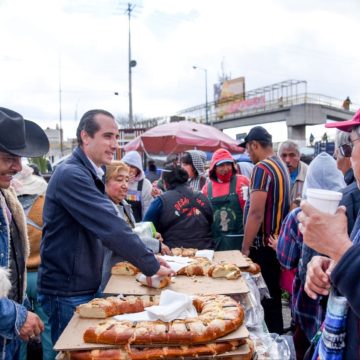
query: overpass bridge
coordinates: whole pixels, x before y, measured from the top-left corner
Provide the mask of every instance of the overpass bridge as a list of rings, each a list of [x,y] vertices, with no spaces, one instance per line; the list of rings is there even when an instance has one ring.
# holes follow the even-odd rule
[[[205,123],[206,111],[208,114],[209,124],[221,130],[251,125],[255,126],[260,124],[280,122],[285,121],[288,129],[287,137],[294,140],[305,141],[305,130],[307,125],[315,125],[324,124],[328,121],[340,121],[350,119],[360,106],[352,103],[348,109],[344,109],[342,100],[324,95],[307,92],[307,82],[299,80],[287,80],[282,82],[249,91],[244,94],[228,98],[220,103],[214,101],[207,104],[203,104],[179,111],[175,117],[162,117],[147,120],[137,124],[146,127],[152,127],[170,121],[190,120]]]
[[[303,94],[297,102],[293,102],[279,106],[275,106],[252,113],[235,115],[230,118],[220,119],[213,122],[213,126],[221,130],[250,125],[257,125],[266,123],[281,122],[286,122],[288,132],[287,137],[294,140],[306,140],[305,130],[307,125],[315,125],[324,124],[328,121],[341,121],[350,119],[356,111],[346,110],[339,106],[322,102],[323,96],[314,94]]]

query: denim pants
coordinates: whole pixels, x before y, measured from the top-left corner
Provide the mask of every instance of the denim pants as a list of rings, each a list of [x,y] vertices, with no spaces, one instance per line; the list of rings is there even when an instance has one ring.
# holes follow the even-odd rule
[[[6,342],[6,345],[2,344],[0,351],[0,359],[3,360],[19,360],[20,358],[20,350],[21,342],[20,338],[16,338],[12,340],[6,340],[2,339],[2,341]]]
[[[47,316],[37,300],[37,271],[31,272],[28,271],[27,276],[27,293],[28,299],[31,305],[30,311],[35,312],[40,318],[43,322],[45,327],[44,331],[41,335],[41,342],[43,354],[43,360],[54,360],[56,355],[56,354],[53,350],[53,344],[51,340],[51,333],[50,326],[48,322],[48,316]],[[22,342],[20,360],[27,360],[27,342]]]
[[[46,314],[47,314],[49,323],[51,328],[51,338],[54,345],[58,339],[71,319],[77,306],[84,303],[88,302],[94,298],[96,294],[91,294],[75,296],[69,296],[65,297],[61,296],[50,295],[38,293],[38,300]]]

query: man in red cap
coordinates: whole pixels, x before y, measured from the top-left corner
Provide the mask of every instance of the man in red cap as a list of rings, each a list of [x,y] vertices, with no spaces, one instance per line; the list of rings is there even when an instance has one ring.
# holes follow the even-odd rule
[[[328,306],[323,335],[318,344],[317,351],[325,356],[329,354],[336,354],[345,359],[359,359],[360,345],[359,341],[360,335],[360,285],[358,278],[360,271],[360,217],[358,216],[349,238],[347,230],[347,220],[344,207],[339,207],[335,215],[322,213],[305,201],[301,205],[302,212],[298,214],[299,227],[303,234],[305,243],[317,251],[327,256],[317,256],[309,263],[308,267],[305,290],[310,297],[315,299],[320,295],[328,295],[332,286],[329,302],[332,302],[333,297],[336,301],[336,306]],[[351,161],[358,187],[360,183],[360,140],[360,109],[351,120],[326,124],[326,128],[336,128],[343,131],[349,132],[350,139]],[[331,326],[327,326],[327,321],[331,322]],[[331,337],[332,341],[325,341]]]

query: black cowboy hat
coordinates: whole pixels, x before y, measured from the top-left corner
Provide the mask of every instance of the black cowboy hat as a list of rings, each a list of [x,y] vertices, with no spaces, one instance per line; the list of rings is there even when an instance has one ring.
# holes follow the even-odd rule
[[[26,157],[36,157],[45,155],[49,150],[49,141],[44,131],[40,126],[33,122],[25,119],[19,114],[12,110],[0,107],[0,150],[17,156]]]

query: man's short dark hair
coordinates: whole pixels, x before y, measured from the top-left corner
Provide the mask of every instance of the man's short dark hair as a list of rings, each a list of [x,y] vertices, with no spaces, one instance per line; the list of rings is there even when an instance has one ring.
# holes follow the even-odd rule
[[[105,110],[98,109],[94,109],[94,110],[87,111],[82,117],[77,128],[76,135],[79,147],[80,146],[82,146],[81,131],[83,130],[87,132],[90,136],[90,137],[94,137],[94,134],[100,129],[100,125],[95,118],[97,114],[101,114],[113,118],[115,117],[109,112]]]
[[[261,148],[265,149],[267,148],[271,148],[273,147],[273,143],[268,141],[262,140],[253,140],[249,142],[256,141],[261,147]]]

